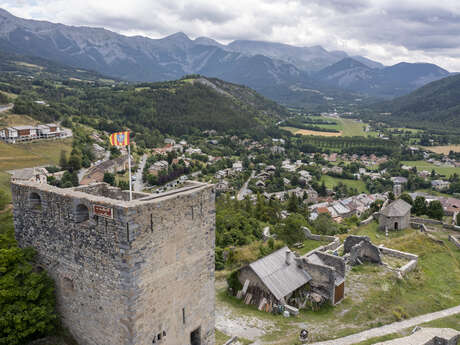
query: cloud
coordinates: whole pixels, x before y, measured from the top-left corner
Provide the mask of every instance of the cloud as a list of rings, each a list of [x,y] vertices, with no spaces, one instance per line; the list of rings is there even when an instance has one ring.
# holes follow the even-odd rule
[[[159,38],[180,31],[184,32],[191,37],[207,36],[225,43],[237,39],[265,40],[303,46],[320,45],[329,50],[343,50],[352,55],[359,54],[389,64],[405,61],[413,62],[418,61],[432,62],[450,70],[460,71],[460,2],[456,0],[260,0],[193,0],[130,0],[0,0],[0,7],[7,9],[17,16],[63,23],[73,25],[85,25],[102,27],[128,35],[143,35],[153,38]]]

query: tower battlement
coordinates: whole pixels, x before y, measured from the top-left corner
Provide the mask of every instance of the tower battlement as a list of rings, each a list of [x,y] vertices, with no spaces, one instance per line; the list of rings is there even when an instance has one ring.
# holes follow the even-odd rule
[[[148,345],[155,344],[178,345],[214,345],[214,258],[215,236],[215,194],[213,185],[194,182],[187,187],[161,194],[133,193],[133,200],[129,202],[129,193],[103,183],[94,184],[66,189],[30,182],[12,182],[12,193],[15,234],[20,247],[33,247],[38,251],[38,263],[46,268],[56,283],[58,307],[63,322],[81,345]]]

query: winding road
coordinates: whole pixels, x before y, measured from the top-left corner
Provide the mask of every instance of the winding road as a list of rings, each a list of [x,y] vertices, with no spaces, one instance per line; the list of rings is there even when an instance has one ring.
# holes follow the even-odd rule
[[[250,177],[248,179],[244,184],[240,190],[239,191],[237,195],[237,200],[241,201],[241,200],[245,199],[244,198],[247,194],[247,187],[249,182],[255,175],[255,170],[253,170]]]

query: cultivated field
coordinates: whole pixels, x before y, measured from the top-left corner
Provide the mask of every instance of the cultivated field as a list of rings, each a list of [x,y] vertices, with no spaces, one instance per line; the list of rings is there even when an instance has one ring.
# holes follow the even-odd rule
[[[422,146],[422,148],[439,154],[445,154],[445,155],[449,154],[450,151],[459,152],[460,152],[460,145],[447,145],[445,146]]]
[[[282,129],[288,130],[295,134],[309,135],[320,136],[335,137],[340,136],[366,136],[369,134],[364,131],[366,124],[354,120],[348,119],[338,118],[334,118],[322,116],[311,117],[311,118],[337,122],[334,124],[319,124],[314,126],[320,127],[324,129],[337,130],[341,132],[328,132],[309,130],[292,127],[282,127]]]

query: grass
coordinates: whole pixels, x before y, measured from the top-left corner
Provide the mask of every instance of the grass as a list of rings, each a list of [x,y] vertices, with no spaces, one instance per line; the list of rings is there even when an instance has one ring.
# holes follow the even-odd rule
[[[425,327],[432,327],[447,328],[451,328],[460,331],[460,314],[456,314],[451,316],[425,323],[420,326]]]
[[[321,241],[317,241],[308,239],[303,242],[303,247],[299,249],[295,248],[290,248],[293,250],[299,254],[299,255],[303,255],[311,251],[312,250],[324,245],[328,244],[328,242]]]
[[[221,345],[225,344],[225,342],[229,340],[231,337],[228,336],[216,329],[215,332],[215,339],[216,345]]]
[[[429,163],[425,161],[403,161],[401,162],[404,166],[405,165],[413,167],[416,167],[418,171],[420,171],[425,170],[430,172],[434,169],[437,173],[445,176],[449,176],[455,173],[460,174],[460,167],[451,167],[437,166],[433,164]]]
[[[1,125],[6,127],[13,126],[29,125],[33,126],[39,124],[39,121],[37,121],[26,115],[22,115],[5,113],[0,115],[0,121]]]
[[[418,267],[404,279],[398,279],[395,274],[378,265],[368,264],[357,266],[347,273],[345,297],[344,301],[335,307],[327,306],[316,312],[303,309],[297,318],[285,318],[258,311],[255,307],[242,304],[239,300],[227,296],[224,290],[218,292],[217,297],[218,304],[223,304],[232,311],[232,317],[247,316],[272,323],[276,326],[265,334],[260,340],[270,340],[270,344],[287,345],[296,344],[299,330],[306,324],[312,335],[311,342],[337,338],[404,319],[449,308],[460,304],[460,251],[443,236],[443,245],[439,244],[413,229],[391,232],[388,238],[379,230],[376,222],[352,229],[351,234],[369,236],[375,245],[383,244],[387,247],[419,255]],[[401,334],[387,336],[380,341],[402,336]],[[449,322],[454,325],[459,320],[452,318]],[[372,344],[372,342],[365,342],[359,345]]]
[[[8,144],[0,142],[0,189],[6,191],[10,196],[10,174],[6,171],[11,170],[43,165],[56,165],[59,161],[61,150],[67,151],[69,154],[71,150],[71,139],[59,140],[39,141],[30,143],[18,144]]]
[[[321,178],[320,182],[321,184],[324,180],[326,187],[331,189],[336,186],[341,182],[349,187],[355,188],[357,189],[359,193],[366,193],[368,192],[366,186],[364,182],[360,180],[354,180],[339,178],[334,177],[327,175],[322,175]]]

